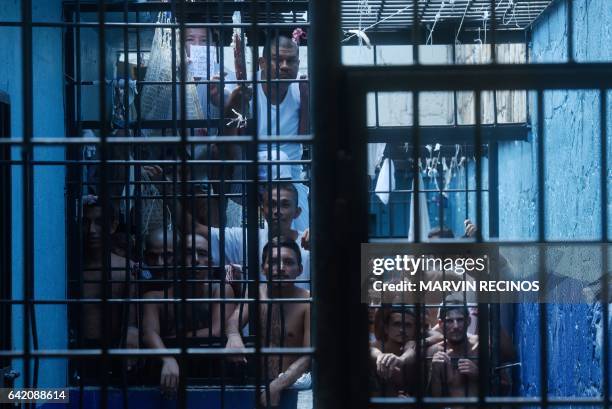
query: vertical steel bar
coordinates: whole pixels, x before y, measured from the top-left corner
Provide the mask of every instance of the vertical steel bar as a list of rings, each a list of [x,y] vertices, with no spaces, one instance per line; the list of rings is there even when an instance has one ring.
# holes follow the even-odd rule
[[[180,134],[179,152],[180,162],[180,203],[181,213],[180,228],[181,232],[186,232],[188,203],[187,198],[188,185],[187,180],[187,151],[188,147],[187,138],[187,111],[186,86],[185,82],[187,71],[185,60],[186,55],[185,40],[185,0],[178,0],[178,7],[179,35],[179,53],[180,59],[178,63],[180,70],[179,76],[180,84]],[[179,257],[181,281],[181,301],[180,299],[182,330],[179,337],[180,343],[180,352],[179,367],[183,369],[179,372],[178,399],[179,406],[184,409],[188,406],[186,389],[188,380],[186,374],[188,362],[187,347],[187,306],[187,274],[186,269],[187,251],[186,238],[181,237],[179,248]],[[173,229],[174,236],[173,247],[176,252],[176,245],[177,229]],[[176,56],[176,40],[172,49],[173,57]],[[176,186],[173,190],[174,196],[177,192]],[[173,89],[177,88],[173,81]],[[178,202],[173,197],[173,203]],[[174,275],[176,278],[176,267]],[[176,211],[173,217],[177,216]],[[177,32],[173,28],[173,33]],[[175,257],[175,263],[175,267],[177,262]]]
[[[129,328],[130,324],[130,310],[132,307],[131,300],[132,296],[131,287],[132,286],[130,261],[132,257],[130,244],[131,232],[131,199],[130,195],[131,187],[131,166],[124,166],[123,169],[125,173],[125,186],[126,232],[127,236],[126,240],[127,246],[125,263],[124,292],[124,298],[130,300],[121,305],[122,318],[119,323],[122,329],[121,338],[121,348],[126,348]],[[127,25],[123,29],[123,51],[124,55],[123,74],[124,85],[123,88],[123,101],[124,109],[123,128],[125,136],[130,136],[129,96],[130,92],[130,75],[128,70],[130,65],[129,54],[129,35]],[[124,408],[129,409],[129,403],[127,389],[127,364],[129,358],[121,359],[121,383],[123,402]],[[129,21],[128,4],[128,0],[124,0],[123,9],[123,18],[126,25]],[[126,146],[125,150],[118,150],[126,155],[125,160],[130,160],[131,152],[131,146]],[[134,304],[135,309],[138,304]]]
[[[414,243],[420,243],[421,239],[420,206],[420,190],[419,165],[418,167],[420,148],[420,108],[419,99],[420,95],[418,91],[412,91],[412,124],[413,134],[412,142],[413,186],[411,199],[413,203],[413,215],[412,213],[413,225],[412,227],[413,235],[412,239]],[[417,375],[417,389],[416,400],[417,406],[422,405],[424,394],[423,382],[425,370],[423,364],[424,360],[422,356],[425,349],[422,323],[425,318],[426,307],[423,307],[422,303],[421,294],[418,294],[416,306],[416,318],[417,336],[419,340],[416,349]],[[412,0],[412,54],[414,67],[419,65],[420,24],[418,12],[418,0]]]
[[[340,31],[338,27],[340,20],[340,1],[311,0],[309,11],[311,30],[308,41],[312,45],[317,44],[311,49],[312,97],[312,106],[326,104],[326,109],[313,109],[314,155],[318,161],[312,168],[312,196],[316,198],[311,209],[312,227],[311,237],[317,237],[311,244],[312,271],[316,273],[351,263],[354,258],[344,259],[348,246],[367,240],[367,225],[364,219],[353,219],[359,222],[354,237],[348,238],[337,231],[341,225],[345,211],[354,211],[359,205],[347,209],[346,202],[339,194],[341,189],[348,186],[337,186],[336,177],[330,177],[346,163],[346,151],[340,149],[341,125],[343,118],[347,119],[347,106],[338,104],[342,95],[353,95],[342,81],[340,65]],[[315,295],[312,322],[318,323],[313,328],[313,339],[316,352],[313,370],[313,398],[315,407],[322,409],[334,409],[342,407],[359,407],[363,402],[363,390],[349,389],[352,384],[350,379],[346,379],[347,368],[353,368],[348,356],[360,356],[359,338],[351,339],[341,331],[338,337],[328,337],[336,331],[340,322],[342,330],[346,328],[338,314],[348,295],[333,290],[345,283],[339,275],[329,275],[323,280],[314,279],[314,289]],[[347,99],[348,103],[356,106],[363,115],[354,117],[365,121],[365,102]],[[333,203],[334,211],[322,211],[320,203]],[[363,186],[357,185],[353,199],[358,198]],[[351,390],[351,396],[337,392]],[[336,163],[339,158],[342,162],[339,167]],[[348,344],[349,354],[345,353]]]
[[[608,142],[607,144],[608,133],[607,129],[608,123],[607,111],[608,101],[608,90],[602,88],[599,93],[600,97],[600,164],[601,168],[600,177],[600,202],[602,238],[602,278],[601,282],[602,286],[601,303],[603,320],[602,325],[603,332],[602,357],[602,391],[604,408],[610,407],[610,346],[609,313],[610,309],[609,290],[609,259],[608,255],[609,241],[608,220]]]
[[[76,271],[78,281],[77,298],[84,298],[84,286],[83,279],[85,273],[83,259],[83,205],[82,201],[83,193],[83,170],[84,165],[77,165],[78,171],[79,179],[74,182],[78,184],[76,191],[77,191],[76,204],[77,202],[76,217],[77,231],[78,235],[77,242],[76,266]],[[81,0],[76,0],[76,5],[75,18],[77,25],[75,28],[76,36],[74,47],[72,51],[75,55],[76,101],[75,107],[76,117],[72,117],[77,125],[73,128],[77,130],[75,137],[82,135],[81,122],[81,95],[82,87],[81,82],[82,78],[81,73],[81,27],[78,25],[81,21]],[[78,322],[77,327],[77,348],[83,348],[83,334],[85,326],[85,315],[83,312],[83,304],[78,304],[75,309]],[[84,386],[84,364],[82,359],[77,358],[77,368],[79,375],[79,409],[83,407],[84,401],[83,396]],[[81,156],[77,157],[81,159],[86,159]]]
[[[489,37],[491,42],[491,64],[497,64],[496,35],[497,20],[496,17],[496,0],[489,0],[489,6],[491,9],[490,17],[491,15],[491,22],[489,26],[490,28],[490,33]],[[495,95],[495,91],[491,91],[494,93]]]
[[[499,146],[498,142],[491,140],[488,145],[488,205],[489,203],[488,218],[489,238],[495,238],[499,237],[499,168],[498,164],[499,158]],[[485,226],[481,222],[480,225]]]
[[[109,194],[107,168],[107,157],[108,153],[107,138],[109,131],[107,122],[106,101],[106,78],[105,74],[106,68],[105,15],[105,0],[98,0],[98,43],[99,63],[98,67],[99,73],[99,109],[100,131],[100,186],[99,197],[102,203],[102,245],[103,250],[102,265],[102,333],[102,383],[100,400],[102,409],[108,407],[108,389],[111,364],[108,352],[110,346],[111,326],[110,318],[111,312],[108,301],[109,295],[109,282],[111,274],[110,251],[110,239],[109,235],[110,217],[109,213],[111,204]]]
[[[23,261],[24,265],[23,276],[23,294],[24,298],[23,311],[23,345],[24,387],[29,387],[31,379],[31,353],[29,319],[31,311],[34,286],[34,230],[33,226],[34,220],[33,179],[33,167],[32,163],[33,149],[31,142],[34,133],[33,120],[33,60],[32,5],[30,0],[21,0],[22,29],[21,30],[23,75],[22,80],[23,106],[23,143],[21,151],[22,165],[23,213]]]
[[[478,335],[479,339],[478,356],[479,380],[478,395],[479,407],[484,408],[486,404],[485,400],[489,392],[488,384],[490,379],[489,374],[489,305],[480,301],[478,304]],[[475,165],[476,219],[478,225],[484,226],[482,207],[482,161],[483,153],[482,130],[481,126],[482,122],[482,90],[478,88],[475,92],[475,120],[476,124],[474,137],[475,151]],[[476,231],[476,243],[483,243],[482,227]]]
[[[126,136],[128,136],[130,131],[130,122],[129,99],[130,81],[129,66],[130,68],[129,53],[129,39],[128,26],[123,26],[123,47],[124,57],[123,72],[124,84],[123,89],[124,93],[123,97],[124,111],[124,131]],[[129,23],[128,0],[124,0],[123,16],[126,24]],[[129,191],[129,185],[128,188],[128,193]]]
[[[172,135],[177,135],[178,131],[177,110],[177,105],[181,103],[177,100],[177,63],[176,59],[177,53],[177,37],[176,39],[177,32],[176,27],[174,24],[171,28],[171,81],[172,101],[171,108],[172,130]],[[174,0],[171,4],[171,14],[170,23],[176,23],[176,3]],[[185,57],[181,55],[181,61]],[[179,39],[182,43],[183,38]],[[174,194],[176,194],[175,190]]]
[[[247,170],[247,179],[255,181],[247,188],[247,259],[248,264],[247,277],[254,280],[254,285],[249,286],[250,296],[255,299],[255,303],[249,306],[250,320],[254,324],[255,342],[256,363],[255,368],[255,390],[254,403],[257,408],[261,407],[259,398],[262,385],[262,367],[261,352],[262,348],[261,331],[260,276],[258,267],[259,263],[259,257],[258,253],[259,241],[257,214],[257,198],[259,182],[258,165],[258,159],[259,121],[260,117],[258,101],[257,61],[258,57],[259,34],[258,25],[258,0],[251,0],[251,25],[253,46],[252,55],[252,73],[253,107],[252,118],[253,140],[248,144],[247,153],[247,158],[252,160],[251,165]],[[252,312],[253,308],[255,313],[253,318]]]
[[[225,84],[225,80],[224,39],[224,26],[222,26],[219,33],[219,38],[216,50],[219,50],[219,75],[220,79],[219,90],[219,97],[220,99],[218,108],[219,114],[218,134],[221,134],[224,128]],[[225,171],[225,167],[221,164],[220,175],[220,189],[219,193],[220,213],[219,223],[220,229],[220,249],[224,249],[227,203],[224,199],[225,185],[224,187]],[[224,409],[226,404],[225,399],[226,386],[225,383],[225,357],[221,357],[221,384],[220,405],[221,409]],[[221,336],[225,335],[225,313],[226,305],[223,301],[220,305]],[[220,298],[225,300],[226,296],[225,288],[226,282],[226,278],[225,274],[221,274],[220,291]],[[218,2],[218,21],[224,23],[224,1]],[[221,158],[225,158],[226,153],[231,150],[224,144],[220,148],[221,154]],[[220,266],[225,266],[225,252],[221,251],[219,255],[220,259]],[[229,169],[235,169],[232,165]],[[210,322],[213,322],[211,318]]]
[[[81,83],[82,79],[81,72],[81,28],[79,24],[81,20],[80,4],[80,0],[76,0],[76,12],[75,10],[76,24],[74,30],[76,31],[75,48],[74,52],[75,56],[75,63],[76,67],[75,71],[76,103],[76,124],[77,136],[80,136],[82,131],[81,127],[82,113],[82,87]]]
[[[547,336],[548,332],[547,321],[547,313],[546,294],[547,290],[546,255],[545,245],[546,241],[545,208],[546,210],[545,173],[545,159],[544,96],[542,90],[537,90],[537,112],[536,116],[537,126],[537,160],[538,166],[537,170],[538,200],[538,240],[540,248],[539,255],[540,302],[539,307],[540,351],[540,378],[541,402],[542,408],[548,408],[548,352],[547,347],[548,343]]]

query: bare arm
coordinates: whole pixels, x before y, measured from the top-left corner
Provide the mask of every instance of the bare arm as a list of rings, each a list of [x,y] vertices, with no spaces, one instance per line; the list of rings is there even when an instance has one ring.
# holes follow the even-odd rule
[[[222,335],[221,330],[221,303],[216,302],[212,304],[212,330],[211,332],[213,337],[219,337]],[[236,305],[233,303],[225,303],[225,315],[222,320],[227,323],[232,316]],[[225,297],[226,299],[235,297],[232,287],[227,283],[225,286]],[[207,328],[197,330],[197,336],[204,337],[209,335],[209,329]],[[212,298],[218,298],[221,296],[219,287],[216,287],[213,291]]]
[[[143,339],[146,346],[157,349],[166,349],[160,334],[160,325],[159,306],[156,304],[144,304],[143,332]],[[169,396],[174,395],[178,386],[179,372],[178,364],[175,358],[170,356],[161,357],[162,367],[160,377],[160,386],[163,394]],[[160,295],[156,292],[147,292],[144,297],[149,299],[160,298]]]
[[[444,340],[444,336],[443,335],[440,331],[434,330],[433,329],[427,331],[427,336],[425,339],[425,347],[429,347],[443,341]]]
[[[440,349],[439,345],[435,345],[427,349],[426,356],[431,358],[428,368],[429,375],[428,380],[428,389],[433,397],[439,397],[443,396],[443,392],[444,372],[450,359],[447,353]]]
[[[376,364],[378,357],[384,353],[379,349],[379,347],[373,344],[370,347],[370,357],[374,364]]]
[[[143,310],[143,342],[148,348],[165,349],[165,346],[160,335],[160,328],[159,305],[152,303],[145,303]],[[145,299],[150,299],[161,298],[158,292],[147,292],[144,296]]]
[[[416,361],[416,349],[418,346],[415,341],[407,341],[404,347],[404,351],[400,357],[401,362],[403,367],[413,365]]]
[[[231,349],[240,349],[245,347],[241,337],[240,329],[248,322],[249,312],[248,304],[242,308],[238,305],[236,305],[234,310],[231,315],[227,320],[226,325],[226,334],[228,339],[227,341],[226,348]],[[230,356],[230,361],[241,363],[246,363],[246,358],[243,356]]]

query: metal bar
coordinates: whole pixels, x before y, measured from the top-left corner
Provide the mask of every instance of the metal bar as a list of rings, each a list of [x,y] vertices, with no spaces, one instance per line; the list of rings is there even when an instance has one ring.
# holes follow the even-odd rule
[[[496,6],[496,0],[489,0],[489,6],[491,10],[490,14],[491,16],[490,31],[489,36],[491,43],[490,48],[491,46],[491,58],[490,62],[494,65],[497,64],[497,50],[496,48],[497,44],[497,40],[496,36],[497,32]],[[494,111],[494,115],[496,115],[496,111]],[[494,107],[495,110],[495,104]]]
[[[479,360],[478,364],[479,374],[478,399],[479,407],[485,408],[485,399],[488,394],[489,370],[489,333],[488,329],[489,321],[489,306],[485,303],[479,303],[478,310],[478,333],[479,341],[478,354]],[[480,126],[482,120],[481,91],[477,90],[474,95],[475,107],[475,116],[476,126],[474,138],[475,150],[475,175],[476,195],[475,199],[476,203],[476,220],[478,225],[484,226],[482,207],[482,136]],[[482,228],[476,231],[476,243],[483,243]]]
[[[389,398],[377,397],[370,399],[370,403],[374,408],[401,407],[421,407],[421,405],[427,407],[447,407],[453,405],[478,404],[479,398],[475,397],[431,398],[425,398],[424,401],[417,405],[415,398],[407,397]],[[484,401],[492,407],[498,407],[497,405],[523,406],[527,405],[538,406],[543,404],[542,400],[536,397],[487,397]],[[559,406],[567,406],[579,404],[587,404],[602,405],[604,401],[600,398],[588,397],[555,398],[551,396],[549,403]]]
[[[422,144],[433,142],[443,144],[453,144],[471,142],[476,128],[474,125],[442,126],[433,126],[421,125],[419,129]],[[481,128],[482,139],[484,143],[492,141],[513,141],[518,140],[527,141],[531,130],[529,124],[504,124],[502,125],[482,125]],[[414,128],[409,126],[403,127],[395,126],[391,127],[368,128],[368,143],[406,143],[411,141]]]
[[[179,348],[151,349],[125,349],[121,348],[104,350],[102,349],[78,349],[56,350],[31,350],[31,357],[44,357],[53,358],[99,356],[105,352],[110,356],[124,357],[137,356],[145,357],[174,356],[227,356],[239,354],[260,356],[281,355],[312,355],[316,352],[314,348],[262,348],[259,352],[254,348],[244,348],[239,350],[223,348],[188,348],[183,351]],[[23,357],[23,351],[17,350],[10,351],[0,351],[0,356],[7,357]]]
[[[547,289],[546,258],[546,253],[542,248],[539,252],[539,277],[541,286],[539,310],[540,354],[540,392],[542,403],[544,409],[548,408],[548,349],[547,351],[548,339],[547,332],[548,326],[546,296]],[[545,157],[544,98],[543,91],[537,91],[537,112],[536,116],[537,126],[537,160],[538,166],[537,170],[538,198],[538,241],[541,243],[546,243],[545,204]]]
[[[109,297],[109,288],[108,281],[110,277],[110,240],[109,233],[110,219],[109,208],[110,202],[107,181],[107,168],[106,164],[108,152],[106,141],[109,132],[106,120],[106,75],[106,55],[105,30],[103,25],[105,20],[104,0],[98,0],[97,6],[98,24],[98,71],[99,79],[99,119],[102,123],[100,131],[100,157],[101,161],[100,168],[100,189],[99,194],[102,204],[102,270],[102,318],[101,326],[103,330],[101,334],[102,358],[101,366],[102,374],[102,382],[100,400],[100,404],[102,408],[108,407],[108,393],[110,364],[108,355],[109,343],[109,336],[112,332],[110,319],[111,313],[110,306],[106,301]]]
[[[609,287],[609,263],[608,250],[609,246],[608,211],[608,144],[607,142],[608,132],[607,128],[608,124],[608,90],[602,89],[599,94],[600,114],[600,212],[602,235],[601,233],[602,247],[602,278],[601,282],[602,286],[601,297],[603,342],[602,347],[602,392],[604,407],[610,407],[610,347],[609,312],[610,308]]]
[[[313,155],[319,161],[312,169],[312,196],[318,198],[311,209],[312,233],[318,240],[312,242],[311,258],[314,262],[312,272],[327,271],[331,268],[353,262],[354,257],[342,258],[347,255],[348,239],[355,245],[367,238],[367,226],[359,225],[357,237],[349,238],[339,233],[338,228],[345,225],[345,214],[355,212],[355,207],[347,205],[340,193],[349,186],[337,185],[341,177],[334,172],[346,173],[347,155],[341,149],[341,126],[339,114],[346,114],[346,107],[339,104],[341,96],[354,95],[345,83],[340,71],[340,33],[337,28],[340,21],[340,7],[337,1],[311,0],[309,13],[312,25],[308,41],[318,45],[310,50],[312,57],[312,106],[326,104],[326,109],[313,110],[313,132],[316,136]],[[333,290],[344,283],[339,275],[327,275],[323,280],[314,279],[314,289],[316,296],[311,319],[318,324],[312,328],[314,344],[316,351],[313,373],[314,382],[313,389],[314,408],[333,409],[345,407],[359,407],[365,402],[363,389],[349,388],[356,380],[345,376],[348,367],[353,372],[354,364],[348,356],[364,356],[358,342],[366,342],[366,335],[352,340],[347,336],[329,337],[330,331],[340,330],[338,334],[346,334],[346,321],[339,319],[339,306],[343,305],[349,295],[345,292],[339,293]],[[354,117],[365,121],[365,106],[363,100],[356,102],[348,98],[348,103],[357,104],[358,112],[364,115]],[[358,186],[353,190],[355,194],[351,199],[366,198],[364,190]],[[333,212],[323,210],[320,203],[335,203]],[[356,313],[365,313],[365,309],[355,304]],[[337,392],[351,390],[351,396]],[[345,130],[351,124],[344,123]],[[367,219],[356,219],[361,223]],[[355,181],[355,174],[350,178]],[[362,205],[354,202],[358,207]]]
[[[169,136],[157,137],[152,136],[147,138],[131,137],[107,137],[107,145],[119,144],[142,145],[156,144],[175,145],[180,141],[180,137]],[[82,137],[84,138],[72,137],[39,137],[31,139],[32,145],[63,145],[80,144],[84,145],[99,144],[101,140],[100,138]],[[234,137],[226,136],[220,136],[213,140],[207,137],[188,137],[187,142],[192,143],[213,144],[247,142],[253,141],[251,136],[238,136]],[[274,138],[265,138],[262,140],[275,141],[283,141],[312,142],[313,138],[311,135],[304,135],[296,138],[292,138],[285,136]],[[4,139],[0,141],[0,145],[19,145],[23,144],[23,138],[13,138],[9,141]],[[280,163],[292,163],[289,161],[284,161]],[[295,163],[307,163],[305,162],[292,162]],[[190,163],[198,163],[196,162],[190,161]],[[272,162],[277,164],[277,161]]]
[[[499,238],[499,156],[499,147],[498,142],[490,142],[488,146],[488,216],[489,238]],[[479,221],[480,226],[484,224]]]
[[[255,183],[248,185],[247,192],[247,239],[247,257],[248,267],[247,278],[254,279],[256,283],[248,288],[249,294],[255,297],[255,317],[249,309],[249,318],[255,327],[255,351],[260,354],[262,350],[261,329],[261,310],[260,305],[261,295],[259,290],[260,284],[260,276],[257,267],[259,263],[258,251],[254,250],[259,248],[259,240],[257,214],[253,209],[257,209],[258,178],[259,174],[257,165],[258,161],[259,121],[259,115],[258,102],[259,98],[257,90],[258,85],[255,81],[257,77],[257,67],[258,49],[255,45],[252,50],[252,62],[253,116],[252,120],[254,132],[254,139],[247,144],[247,157],[253,158],[255,166],[247,168],[247,178],[255,181]],[[257,0],[250,0],[250,7],[252,39],[254,44],[259,44],[259,30],[257,30],[257,20],[258,4]],[[262,374],[262,363],[260,359],[256,359],[255,370],[255,407],[260,407],[259,397],[261,392]]]
[[[185,82],[187,75],[185,37],[185,0],[178,0],[179,33],[180,43],[179,47],[180,57],[179,65],[180,69],[180,118],[180,134],[181,138],[179,146],[181,184],[180,188],[182,197],[180,200],[181,214],[180,226],[183,233],[187,231],[187,211],[188,207],[187,196],[188,185],[186,184],[188,168],[187,161],[187,150],[188,146],[187,137],[187,109],[186,86]],[[181,301],[180,306],[182,327],[183,331],[176,336],[180,339],[180,346],[179,367],[184,369],[179,371],[178,396],[178,404],[182,409],[187,409],[187,395],[186,391],[187,379],[186,375],[187,353],[188,344],[186,331],[187,325],[187,274],[185,264],[187,257],[187,248],[186,237],[181,237],[179,249],[180,249]],[[173,34],[174,47],[171,49],[175,59],[176,41]],[[172,193],[177,194],[176,185]],[[173,235],[177,236],[176,228]],[[176,205],[176,200],[173,200],[173,205]],[[175,248],[176,240],[172,244]],[[176,217],[176,206],[174,217]],[[174,276],[176,277],[176,270]]]
[[[32,7],[31,0],[22,0],[21,9],[23,24],[21,35],[22,47],[22,61],[23,75],[22,79],[23,101],[23,120],[24,142],[21,148],[21,156],[24,163],[22,170],[22,189],[24,209],[23,214],[23,292],[25,301],[23,309],[23,355],[24,376],[23,387],[29,387],[31,379],[31,355],[29,318],[32,305],[34,282],[34,269],[33,260],[34,256],[33,241],[34,206],[33,193],[33,167],[30,162],[33,154],[33,150],[30,140],[33,136],[34,131],[33,124],[33,65],[32,14]]]
[[[72,303],[91,304],[107,302],[110,304],[122,304],[126,303],[135,304],[174,304],[182,302],[182,298],[174,298],[167,297],[159,299],[148,298],[144,299],[124,298],[111,298],[104,300],[101,298],[85,298],[59,299],[42,299],[30,302],[34,305],[70,304]],[[206,297],[207,298],[186,298],[184,303],[236,303],[234,299]],[[281,303],[312,303],[314,298],[279,298],[272,301],[261,299],[260,304],[283,302]],[[166,280],[148,280],[132,281],[135,283],[173,283],[171,278]],[[0,300],[0,303],[14,305],[25,304],[26,300],[13,299],[11,300]],[[255,298],[240,298],[240,303],[255,303]],[[237,282],[254,282],[254,280],[237,280]],[[197,280],[197,282],[209,282],[209,280]],[[115,282],[125,283],[122,281],[116,280]],[[307,282],[307,280],[301,280],[298,282]],[[100,281],[89,281],[93,283],[97,283]],[[261,280],[261,284],[268,281]],[[218,282],[219,280],[213,281]]]
[[[129,237],[131,237],[131,202],[129,198],[130,180],[132,166],[125,169],[125,188],[126,196],[125,200],[126,218],[126,226],[128,237],[128,242],[125,261],[125,268],[124,297],[128,298],[132,298],[131,287],[131,273],[130,261],[132,257]],[[128,28],[123,28],[123,51],[124,55],[123,68],[123,76],[124,82],[123,93],[123,132],[129,136],[130,111],[129,102],[130,91],[129,54],[129,37]],[[122,305],[122,316],[119,322],[121,333],[120,348],[127,348],[127,342],[130,323],[130,312],[131,304]],[[121,378],[122,400],[124,408],[129,409],[129,404],[127,388],[127,361],[121,360]],[[123,17],[126,23],[129,21],[128,6],[128,1],[124,0],[124,4]],[[126,155],[128,160],[130,156],[130,150],[127,150]]]
[[[160,1],[150,1],[143,3],[128,3],[128,10],[131,12],[148,12],[173,11],[171,3]],[[290,5],[287,2],[279,0],[268,1],[275,12],[306,11],[310,2],[303,0],[292,1]],[[203,13],[211,15],[218,5],[214,2],[186,2],[183,6],[184,10],[184,14],[188,15],[192,13]],[[225,9],[230,16],[233,11],[240,11],[245,12],[245,16],[248,16],[250,8],[248,2],[227,2]],[[95,4],[89,3],[80,3],[80,12],[97,12]],[[123,10],[122,4],[110,3],[107,7],[108,12],[116,12]],[[64,4],[65,10],[71,12],[78,7],[76,3],[68,2]],[[252,18],[253,24],[261,24],[257,20]]]
[[[379,66],[375,67],[359,66],[346,66],[344,70],[351,84],[363,83],[367,91],[411,91],[482,90],[567,89],[589,89],[612,88],[612,78],[609,74],[612,64],[606,63],[581,63],[572,65],[564,64],[497,64],[494,70],[485,65],[453,66],[449,65],[403,66]],[[503,83],[498,80],[504,78]]]
[[[111,28],[163,28],[173,28],[178,29],[180,25],[177,23],[161,23],[157,22],[153,23],[135,22],[128,23],[122,22],[106,22],[102,24],[95,22],[32,22],[32,27],[39,28],[62,28],[79,27],[83,28],[87,27],[94,28],[98,27]],[[199,28],[204,27],[217,28],[226,27],[247,28],[251,26],[249,23],[237,24],[215,23],[200,23],[192,24],[186,23],[185,28]],[[295,23],[261,23],[256,26],[262,27],[288,29],[295,26]],[[11,21],[10,20],[0,22],[0,27],[21,27],[25,24],[20,21]],[[306,22],[303,26],[309,26]]]

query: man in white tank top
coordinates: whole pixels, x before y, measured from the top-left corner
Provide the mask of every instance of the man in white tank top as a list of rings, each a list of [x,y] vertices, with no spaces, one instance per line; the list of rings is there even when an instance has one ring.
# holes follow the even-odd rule
[[[259,60],[260,70],[258,74],[258,79],[264,82],[257,85],[257,129],[260,140],[265,140],[271,137],[297,137],[309,133],[308,90],[308,84],[295,82],[274,82],[274,80],[295,80],[298,74],[299,66],[299,46],[287,36],[280,35],[271,39],[264,49],[263,55]],[[302,160],[303,148],[301,143],[282,143],[263,143],[259,145],[259,152],[271,160],[281,160],[281,150],[286,156],[288,160]],[[294,183],[298,191],[299,203],[302,213],[293,223],[293,228],[299,231],[303,231],[309,228],[309,216],[308,187],[302,183]],[[304,178],[301,164],[292,164],[291,169],[291,178],[296,181]]]

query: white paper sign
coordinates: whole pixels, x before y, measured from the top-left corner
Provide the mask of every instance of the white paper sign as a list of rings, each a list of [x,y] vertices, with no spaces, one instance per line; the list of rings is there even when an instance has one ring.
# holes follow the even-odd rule
[[[210,78],[216,74],[216,65],[214,55],[215,48],[207,46],[198,46],[192,45],[190,48],[190,69],[194,78],[209,78],[208,74],[210,71]],[[210,58],[210,66],[208,65]]]

